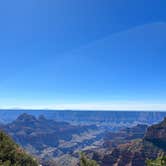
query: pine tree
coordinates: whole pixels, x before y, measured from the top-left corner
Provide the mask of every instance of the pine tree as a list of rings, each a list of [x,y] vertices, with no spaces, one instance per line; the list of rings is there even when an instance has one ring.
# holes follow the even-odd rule
[[[15,143],[9,136],[4,133],[5,132],[0,131],[0,166],[38,166],[38,164],[36,160],[33,157],[29,155],[16,144]]]
[[[166,166],[166,156],[161,156],[163,157],[159,157],[155,160],[148,160],[146,161],[147,165],[148,166]]]
[[[90,159],[83,153],[81,153],[80,156],[80,166],[99,166],[96,161]]]

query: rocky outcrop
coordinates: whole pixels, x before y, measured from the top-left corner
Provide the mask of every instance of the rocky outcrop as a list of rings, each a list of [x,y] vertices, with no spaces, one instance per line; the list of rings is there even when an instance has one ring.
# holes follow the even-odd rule
[[[64,154],[71,153],[78,149],[80,150],[80,149],[90,145],[97,140],[100,139],[101,132],[98,131],[98,127],[95,125],[71,125],[70,123],[64,122],[59,122],[45,118],[46,117],[42,115],[37,118],[34,116],[27,114],[23,113],[25,114],[20,115],[16,120],[11,123],[1,126],[17,143],[23,147],[29,152],[37,156],[41,159],[53,158],[58,156],[58,157]],[[94,135],[90,134],[94,132]]]
[[[129,127],[119,130],[121,131],[115,132],[107,132],[107,133],[104,138],[104,144],[103,144],[105,148],[110,148],[115,147],[120,144],[129,142],[130,141],[134,139],[138,139],[143,138],[144,135],[148,127],[147,125],[139,124],[137,125],[129,128]]]
[[[96,151],[92,157],[94,159],[96,159],[101,166],[146,166],[145,160],[150,159],[154,159],[162,155],[166,155],[166,128],[166,117],[162,122],[156,125],[154,125],[148,128],[146,132],[144,137],[141,139],[132,140],[127,142],[128,143],[118,145],[114,148],[108,148],[104,151],[101,153],[100,151]],[[101,156],[97,158],[95,156]],[[98,153],[98,155],[95,154]]]
[[[92,155],[92,159],[97,159],[98,163],[100,163],[101,166],[146,166],[146,162],[145,164],[146,159],[154,159],[161,155],[162,154],[164,154],[164,151],[160,148],[156,146],[154,146],[151,142],[140,140],[138,140],[136,141],[120,145],[115,148],[114,148],[108,152],[109,151],[105,151],[101,154],[100,150],[99,152],[98,150],[98,155],[100,155],[100,157],[98,157],[98,159],[93,156]]]
[[[153,125],[147,129],[147,131],[145,135],[144,140],[150,141],[151,142],[157,146],[159,146],[159,147],[164,149],[166,152],[166,117],[161,123],[154,125]]]

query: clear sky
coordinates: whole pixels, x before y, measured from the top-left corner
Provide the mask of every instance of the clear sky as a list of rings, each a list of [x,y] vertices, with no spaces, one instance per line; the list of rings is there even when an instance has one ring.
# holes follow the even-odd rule
[[[0,2],[0,86],[0,108],[26,108],[87,109],[142,110],[166,110],[166,9],[166,0],[61,0],[30,0],[26,1],[20,0],[6,0]]]

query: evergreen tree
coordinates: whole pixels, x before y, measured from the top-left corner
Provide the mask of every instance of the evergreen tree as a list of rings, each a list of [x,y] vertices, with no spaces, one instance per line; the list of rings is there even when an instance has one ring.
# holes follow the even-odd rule
[[[148,166],[166,166],[166,156],[161,156],[163,157],[159,157],[155,160],[148,160],[146,161],[147,165]]]
[[[7,136],[4,132],[0,131],[0,166],[38,166],[38,164],[36,160],[32,157],[29,155],[16,144],[15,143],[9,136]]]
[[[83,153],[81,153],[80,156],[80,166],[99,166],[96,161],[90,159]]]

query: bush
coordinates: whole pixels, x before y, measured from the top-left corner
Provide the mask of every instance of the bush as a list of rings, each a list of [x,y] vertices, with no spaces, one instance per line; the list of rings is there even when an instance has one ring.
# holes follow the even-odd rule
[[[90,159],[83,153],[81,153],[80,156],[80,164],[78,165],[83,166],[99,166],[96,161]]]
[[[36,160],[32,157],[29,155],[16,144],[15,143],[9,136],[7,136],[4,132],[0,131],[0,166],[38,166],[38,164]]]
[[[166,166],[166,156],[161,156],[163,157],[159,157],[155,160],[147,160],[146,162],[147,166]]]

